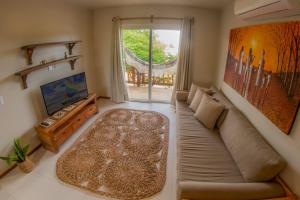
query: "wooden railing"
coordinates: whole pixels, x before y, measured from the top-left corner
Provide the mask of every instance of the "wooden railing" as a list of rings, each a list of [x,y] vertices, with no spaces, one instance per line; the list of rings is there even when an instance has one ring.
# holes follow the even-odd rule
[[[149,82],[149,78],[148,73],[139,73],[134,67],[130,66],[129,65],[126,69],[127,75],[127,82],[135,85],[138,87],[145,85],[147,85]],[[164,74],[160,76],[152,76],[152,85],[169,86],[173,86],[175,77],[176,76],[168,74]]]

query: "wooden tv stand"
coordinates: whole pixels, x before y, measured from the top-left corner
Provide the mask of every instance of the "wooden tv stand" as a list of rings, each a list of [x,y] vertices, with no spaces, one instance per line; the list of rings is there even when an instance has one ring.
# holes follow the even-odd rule
[[[88,98],[74,104],[76,106],[72,110],[68,111],[64,110],[65,114],[59,119],[54,119],[53,115],[48,118],[53,119],[56,121],[48,127],[44,127],[39,124],[35,128],[37,132],[38,136],[42,142],[44,148],[52,152],[57,153],[59,150],[59,146],[63,144],[82,124],[94,114],[98,113],[98,108],[96,103],[97,97],[96,99],[96,94],[91,94],[87,97]]]

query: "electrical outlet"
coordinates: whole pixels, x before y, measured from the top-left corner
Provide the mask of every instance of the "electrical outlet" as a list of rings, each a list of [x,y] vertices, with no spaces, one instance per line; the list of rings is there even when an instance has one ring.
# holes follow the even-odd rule
[[[4,103],[4,97],[2,96],[0,96],[0,105],[3,105]]]
[[[49,67],[48,65],[48,71],[50,71],[54,70],[54,66],[50,65]]]

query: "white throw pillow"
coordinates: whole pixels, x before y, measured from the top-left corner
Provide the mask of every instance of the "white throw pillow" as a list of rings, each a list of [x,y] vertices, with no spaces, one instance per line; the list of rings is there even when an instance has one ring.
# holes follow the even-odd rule
[[[192,83],[187,99],[187,104],[191,104],[192,101],[196,93],[196,91],[199,86],[198,86],[193,83]]]
[[[189,108],[195,112],[197,109],[201,101],[202,97],[204,93],[204,91],[199,87],[198,87],[195,94],[193,99],[189,106]]]
[[[214,100],[209,96],[206,94],[204,94],[198,107],[194,115],[198,120],[204,124],[207,128],[212,129],[214,128],[217,120],[223,111],[225,107],[225,106]]]

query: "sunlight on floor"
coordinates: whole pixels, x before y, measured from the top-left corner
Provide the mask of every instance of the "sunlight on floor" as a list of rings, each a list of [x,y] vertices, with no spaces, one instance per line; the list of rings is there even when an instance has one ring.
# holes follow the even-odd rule
[[[173,89],[173,87],[163,86],[156,86],[152,87],[152,99],[153,101],[170,102],[171,100],[172,93]],[[139,100],[148,100],[148,86],[141,86],[139,87],[131,85],[128,85],[128,89],[129,97],[130,99]]]

